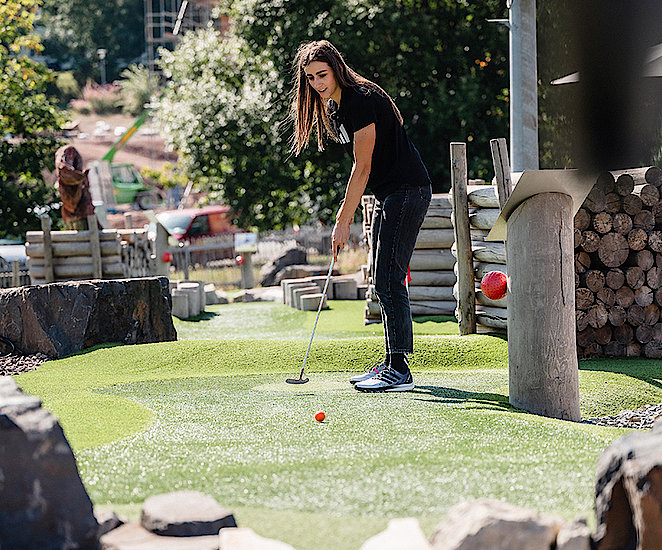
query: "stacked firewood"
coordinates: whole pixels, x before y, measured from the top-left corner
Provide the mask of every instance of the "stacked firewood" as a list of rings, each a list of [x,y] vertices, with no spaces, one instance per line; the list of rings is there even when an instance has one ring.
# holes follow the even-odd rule
[[[601,174],[596,184],[574,218],[577,345],[579,357],[620,356],[662,358],[662,215],[662,169],[655,166]]]

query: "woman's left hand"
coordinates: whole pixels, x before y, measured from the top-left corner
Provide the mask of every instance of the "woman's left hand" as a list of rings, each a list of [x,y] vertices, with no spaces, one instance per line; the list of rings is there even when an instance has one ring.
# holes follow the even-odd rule
[[[343,249],[345,242],[349,241],[350,233],[350,224],[338,220],[335,225],[332,234],[332,248],[334,260],[335,262],[337,259],[339,249]]]

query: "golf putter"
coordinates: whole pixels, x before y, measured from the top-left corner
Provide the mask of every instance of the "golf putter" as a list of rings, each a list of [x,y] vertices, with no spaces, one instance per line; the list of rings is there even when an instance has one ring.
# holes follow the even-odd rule
[[[323,306],[326,293],[331,276],[335,261],[335,258],[332,258],[327,277],[325,282],[316,317],[314,325],[304,360],[299,379],[291,378],[286,379],[286,383],[293,384],[304,384],[308,382],[309,378],[305,378],[303,377],[307,360],[321,310]]]

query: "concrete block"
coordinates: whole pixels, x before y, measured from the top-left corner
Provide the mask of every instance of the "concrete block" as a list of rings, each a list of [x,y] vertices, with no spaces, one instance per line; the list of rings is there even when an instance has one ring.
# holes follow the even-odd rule
[[[328,306],[326,298],[322,293],[314,293],[312,294],[305,294],[300,296],[301,308],[302,311],[317,311],[320,303],[320,299],[324,298],[323,302],[322,309],[328,309]]]
[[[324,288],[326,280],[326,276],[316,276],[310,278],[312,282],[318,286],[321,292]],[[326,294],[328,300],[333,299],[333,277],[329,282]]]
[[[205,300],[206,305],[214,305],[219,303],[219,301],[214,284],[214,283],[204,284]]]
[[[357,284],[357,299],[360,300],[365,300],[368,287],[368,286],[367,282],[366,284]]]
[[[176,289],[171,290],[172,298],[172,315],[181,319],[189,318],[189,294],[186,290]]]
[[[287,296],[286,301],[286,305],[289,305],[291,307],[296,307],[296,303],[293,298],[294,294],[293,295],[294,290],[298,288],[307,287],[311,286],[311,282],[300,280],[297,282],[287,284],[286,290]]]
[[[310,285],[305,287],[299,287],[295,288],[292,292],[292,307],[300,310],[302,308],[301,301],[301,295],[314,294],[319,293],[319,289],[314,285]]]
[[[357,282],[353,279],[334,279],[333,284],[334,300],[357,300]]]
[[[191,315],[192,316],[198,315],[202,311],[204,311],[203,300],[204,302],[204,288],[201,293],[200,287],[200,283],[196,281],[180,281],[177,288],[190,291],[189,306],[190,311],[194,311],[197,312]]]

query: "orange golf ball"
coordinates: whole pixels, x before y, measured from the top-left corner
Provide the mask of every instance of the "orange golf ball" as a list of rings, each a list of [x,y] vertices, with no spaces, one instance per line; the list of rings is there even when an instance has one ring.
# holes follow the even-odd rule
[[[323,411],[320,411],[316,412],[314,417],[316,421],[321,422],[325,420],[325,414]]]

